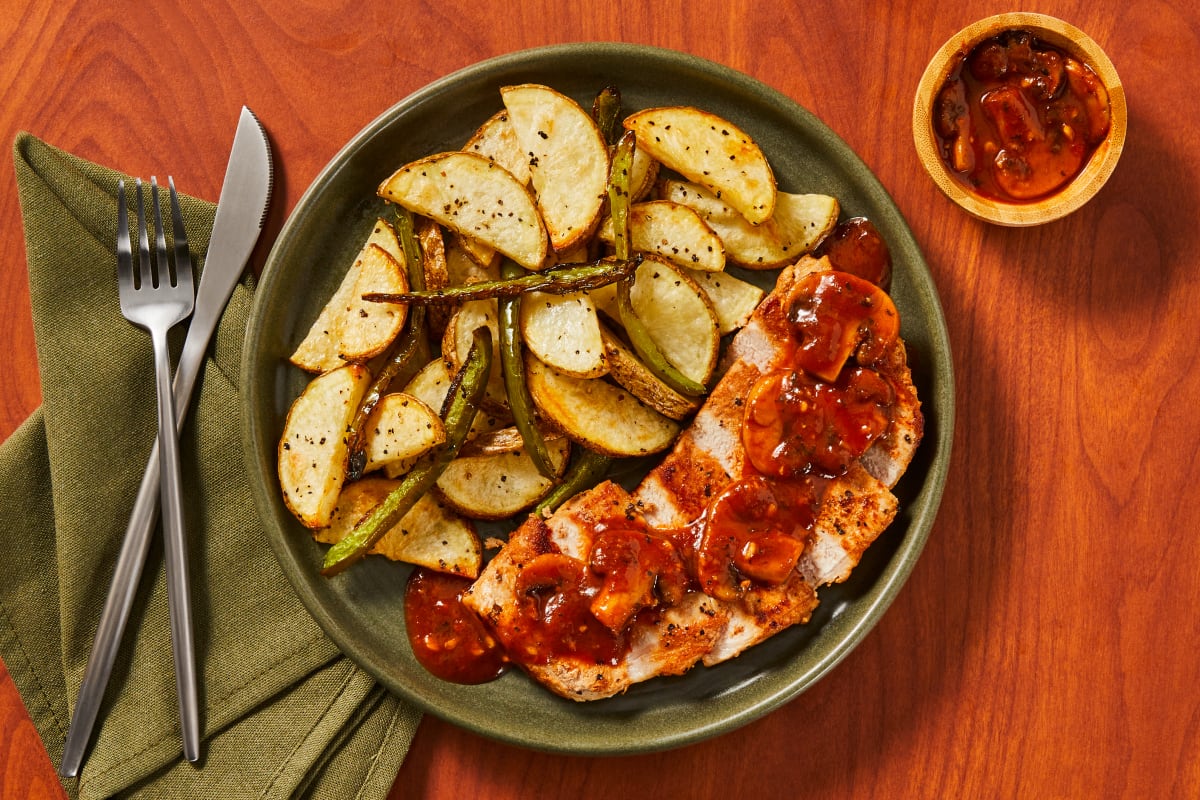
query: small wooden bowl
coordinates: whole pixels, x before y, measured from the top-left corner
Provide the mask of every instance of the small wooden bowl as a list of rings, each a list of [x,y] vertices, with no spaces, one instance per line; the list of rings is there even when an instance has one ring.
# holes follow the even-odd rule
[[[1058,219],[1078,209],[1098,192],[1112,173],[1123,149],[1127,126],[1127,106],[1123,86],[1111,62],[1101,48],[1086,34],[1062,20],[1036,13],[1014,12],[988,17],[972,24],[950,38],[934,55],[921,78],[913,106],[913,136],[918,155],[923,165],[943,193],[973,216],[997,224],[1016,227],[1038,225]],[[1064,188],[1041,200],[1024,203],[1007,203],[976,194],[956,178],[941,158],[932,118],[934,103],[956,60],[981,42],[1008,30],[1026,30],[1051,45],[1061,48],[1092,68],[1103,83],[1109,95],[1111,118],[1109,133],[1077,176]]]

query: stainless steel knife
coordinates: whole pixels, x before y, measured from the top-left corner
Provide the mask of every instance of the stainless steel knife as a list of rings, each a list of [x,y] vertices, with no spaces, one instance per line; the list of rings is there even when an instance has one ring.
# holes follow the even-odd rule
[[[215,329],[263,228],[274,178],[269,143],[261,124],[248,108],[242,108],[230,155],[192,316],[173,382],[178,424],[182,428],[198,373]],[[158,516],[160,471],[157,443],[149,458],[118,558],[68,732],[59,774],[70,778],[78,774],[131,609]],[[194,665],[184,665],[185,674],[180,676],[180,703],[198,703]],[[198,715],[191,715],[191,729],[183,732],[184,742],[200,742]],[[198,744],[189,748],[185,743],[185,755],[190,761],[198,758]]]

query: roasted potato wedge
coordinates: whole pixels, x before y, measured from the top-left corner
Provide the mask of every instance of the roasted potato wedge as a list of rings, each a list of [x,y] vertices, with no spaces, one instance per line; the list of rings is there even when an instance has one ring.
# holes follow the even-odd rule
[[[591,378],[603,376],[607,370],[595,305],[587,293],[581,292],[559,295],[531,291],[522,298],[520,321],[521,334],[526,347],[543,362],[562,372],[576,377]]]
[[[422,270],[426,290],[435,290],[447,287],[451,282],[447,261],[446,245],[441,227],[430,218],[417,216],[414,220],[414,234],[421,248],[422,260]]]
[[[499,346],[497,301],[493,298],[465,301],[448,322],[442,341],[442,354],[453,371],[459,369],[466,358],[471,346],[475,329],[484,324],[492,331],[494,359],[485,398],[488,407],[500,410],[508,408],[507,395],[502,372],[499,368]]]
[[[338,319],[336,331],[339,357],[347,361],[364,362],[384,352],[400,332],[407,317],[407,304],[367,302],[361,296],[368,293],[402,293],[408,291],[409,285],[404,265],[378,245],[368,244],[359,262],[358,276],[344,312]]]
[[[317,376],[305,388],[290,407],[278,447],[278,473],[285,503],[302,524],[312,529],[327,525],[346,477],[348,450],[345,434],[372,379],[369,369],[359,364],[347,364]]]
[[[771,221],[781,240],[785,242],[793,259],[810,252],[836,227],[841,205],[835,197],[822,194],[795,194],[778,192],[775,211]]]
[[[683,272],[695,282],[706,294],[717,319],[719,332],[723,336],[739,329],[745,325],[764,295],[764,290],[755,285],[739,279],[727,272],[712,273],[683,268]]]
[[[368,472],[399,461],[411,461],[446,440],[445,428],[439,413],[412,395],[397,392],[383,395],[367,420],[364,437],[367,460],[364,470]]]
[[[836,198],[821,194],[796,194],[777,192],[775,210],[771,218],[760,225],[752,225],[734,208],[698,184],[675,180],[659,181],[656,193],[660,198],[682,204],[694,209],[722,240],[728,260],[747,269],[775,269],[795,261],[812,250],[836,225],[840,209]]]
[[[781,240],[771,220],[759,225],[752,225],[735,209],[698,184],[676,180],[660,181],[657,191],[659,198],[687,206],[697,212],[721,240],[728,260],[735,264],[754,269],[774,269],[796,259],[789,254],[787,246]]]
[[[422,367],[404,387],[402,393],[416,398],[440,416],[453,378],[450,368],[444,359],[439,357]],[[501,428],[511,423],[510,417],[505,413],[497,413],[497,409],[482,409],[475,417],[468,435],[468,443],[481,434]],[[416,461],[418,457],[410,457],[397,460],[384,465],[383,472],[389,478],[397,478],[408,472]]]
[[[752,224],[761,224],[772,217],[776,200],[776,185],[774,175],[762,151],[749,135],[733,124],[713,114],[693,107],[677,106],[646,109],[626,117],[624,127],[635,132],[638,148],[644,150],[665,166],[708,189],[734,207]]]
[[[451,284],[445,240],[441,226],[429,218],[419,216],[414,218],[414,234],[421,248],[422,270],[426,290],[444,289]],[[434,337],[441,335],[452,312],[449,307],[441,305],[432,305],[426,311],[427,328]]]
[[[603,379],[581,379],[562,374],[526,353],[526,371],[530,392],[541,413],[568,437],[595,451],[615,457],[644,455],[661,451],[670,446],[679,430],[678,423],[664,416],[640,401],[630,392]]]
[[[481,125],[462,149],[487,157],[506,169],[522,184],[527,185],[531,182],[529,160],[522,149],[514,129],[509,120],[509,113],[506,109],[498,112]]]
[[[554,481],[540,474],[532,459],[522,450],[489,455],[460,456],[452,461],[437,481],[437,489],[443,500],[449,507],[470,518],[486,520],[504,519],[532,507],[554,486]],[[569,440],[561,437],[546,443],[551,462],[560,477],[565,469],[570,446]]]
[[[450,285],[464,285],[484,281],[499,280],[499,257],[482,264],[470,253],[471,239],[454,234],[446,246],[446,262]]]
[[[684,420],[699,408],[701,399],[688,397],[679,393],[656,376],[616,334],[606,326],[601,325],[600,329],[610,377],[644,403],[665,416],[675,420]]]
[[[436,358],[422,368],[403,389],[403,393],[415,397],[440,415],[454,375],[443,358]],[[490,410],[483,410],[474,418],[471,430],[468,434],[468,441],[482,433],[504,427],[512,422],[506,414],[495,413]]]
[[[657,254],[683,266],[706,271],[722,271],[725,266],[725,250],[720,238],[695,210],[677,203],[661,200],[633,204],[630,210],[630,241],[633,250]],[[612,218],[605,218],[597,234],[602,241],[611,244],[614,238]]]
[[[441,503],[435,493],[431,492],[420,499],[412,509],[372,547],[371,552],[387,558],[473,579],[479,575],[482,559],[482,545],[473,523],[461,517]],[[314,538],[321,543],[334,544],[340,540],[400,483],[383,478],[368,477],[348,485],[343,490],[331,517],[329,526],[314,532]]]
[[[414,212],[431,218],[448,228],[478,240],[506,255],[528,269],[539,269],[544,264],[548,250],[548,238],[533,196],[512,174],[492,160],[474,153],[455,151],[433,155],[402,166],[379,187],[379,195]]]
[[[637,202],[646,198],[653,190],[660,171],[660,164],[645,151],[635,148],[632,162],[630,178],[630,197],[632,202]]]
[[[524,450],[524,440],[520,431],[514,425],[480,433],[474,436],[465,443],[460,452],[461,456],[495,455],[517,453]],[[547,442],[563,438],[562,434],[556,431],[550,432],[542,429],[543,440]]]
[[[631,299],[634,310],[667,360],[687,377],[699,383],[707,383],[717,364],[721,334],[717,316],[706,292],[682,268],[660,257],[649,255],[637,270],[634,284],[631,290]],[[614,285],[609,285],[590,292],[593,301],[610,319],[619,320]]]
[[[534,193],[554,250],[561,251],[582,241],[591,235],[599,221],[602,206],[607,196],[609,160],[608,148],[591,115],[572,99],[548,87],[536,84],[501,87],[500,93],[522,151],[527,157]]]
[[[467,256],[476,266],[480,270],[486,273],[499,273],[500,255],[494,248],[479,240],[456,232],[454,237],[463,254]]]
[[[405,259],[395,232],[390,224],[380,218],[376,223],[369,237],[345,274],[339,287],[321,311],[304,338],[290,357],[290,363],[312,373],[322,373],[343,365],[345,359],[339,354],[342,348],[340,342],[344,319],[356,302],[355,290],[361,271],[363,259],[372,245],[380,247],[400,265],[403,277]],[[407,278],[403,284],[407,288]]]

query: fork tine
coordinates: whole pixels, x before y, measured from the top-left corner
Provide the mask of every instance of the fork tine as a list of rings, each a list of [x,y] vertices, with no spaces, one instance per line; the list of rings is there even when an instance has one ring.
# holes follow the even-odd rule
[[[174,273],[169,262],[159,196],[159,188],[156,181],[156,176],[151,176],[151,195],[155,233],[156,254],[155,265],[155,286],[175,286],[176,282]]]
[[[141,178],[135,179],[137,199],[137,218],[139,249],[138,281],[135,285],[139,289],[146,286],[154,286],[152,269],[143,198],[142,183]]]
[[[118,194],[117,198],[118,210],[117,248],[118,278],[121,282],[133,282],[132,248],[129,230],[129,221],[124,180],[118,181]]]
[[[175,185],[172,176],[168,176],[169,191],[172,215],[172,221],[175,261],[175,269],[176,279],[181,283],[192,281],[192,268],[189,247],[183,222],[181,210]]]

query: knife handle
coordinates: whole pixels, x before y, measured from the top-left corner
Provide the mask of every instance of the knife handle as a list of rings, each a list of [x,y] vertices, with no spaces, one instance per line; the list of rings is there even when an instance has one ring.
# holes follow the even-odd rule
[[[90,738],[134,599],[147,554],[158,511],[160,466],[159,446],[156,439],[136,500],[132,516],[119,552],[109,592],[106,598],[65,743],[59,774],[64,777],[73,777],[77,775]]]

